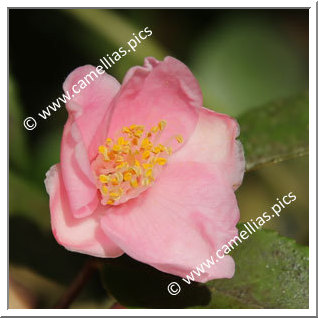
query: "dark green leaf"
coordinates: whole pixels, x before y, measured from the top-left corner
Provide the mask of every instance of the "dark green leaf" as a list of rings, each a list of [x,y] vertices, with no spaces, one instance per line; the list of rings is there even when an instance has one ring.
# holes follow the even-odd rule
[[[21,105],[19,97],[18,90],[12,76],[10,76],[9,83],[9,148],[9,155],[11,163],[17,168],[22,171],[24,171],[28,168],[29,162],[29,154],[26,139],[26,131],[23,125],[24,116]]]
[[[10,170],[9,175],[9,207],[10,215],[21,215],[26,217],[35,222],[40,228],[45,229],[50,229],[50,216],[49,207],[48,196],[45,192],[44,187],[44,180],[43,183],[43,187],[42,191],[36,186],[25,178],[22,177]]]
[[[63,127],[58,127],[49,133],[44,135],[37,143],[34,152],[33,157],[34,163],[37,168],[34,172],[32,176],[33,180],[35,180],[40,184],[42,184],[44,190],[44,181],[46,172],[50,169],[51,165],[52,166],[60,161],[60,151],[62,135]]]
[[[210,294],[207,288],[203,285],[194,283],[189,286],[185,283],[178,277],[161,272],[145,264],[136,261],[125,255],[117,259],[107,260],[104,265],[102,271],[103,282],[106,288],[122,305],[130,307],[159,308],[183,308],[191,306],[204,306],[208,304],[210,299]],[[167,286],[172,282],[177,282],[181,287],[181,292],[177,295],[170,295],[167,290]]]
[[[86,24],[96,32],[101,34],[105,39],[109,40],[119,47],[125,45],[127,41],[134,38],[132,33],[140,31],[137,27],[130,23],[127,19],[123,19],[120,15],[113,10],[97,10],[93,9],[89,10],[73,9],[71,10],[67,10],[66,12],[72,15],[82,23]],[[145,48],[141,51],[135,52],[134,55],[136,59],[143,59],[144,57],[152,54],[157,55],[161,58],[165,56],[166,54],[164,49],[160,47],[159,43],[157,43],[156,39],[151,39]],[[142,30],[145,26],[142,26]]]
[[[284,98],[308,89],[308,62],[303,57],[302,48],[294,43],[295,39],[287,37],[285,31],[282,27],[282,21],[277,21],[262,19],[261,15],[246,12],[229,12],[225,18],[205,32],[202,32],[202,37],[193,47],[191,69],[199,80],[203,93],[205,106],[210,107],[214,110],[234,116],[237,116],[250,109],[280,98]]]
[[[66,250],[56,242],[51,232],[47,232],[40,230],[40,228],[30,220],[21,216],[14,216],[9,219],[10,223],[9,226],[10,230],[9,237],[10,262],[14,264],[26,266],[34,270],[38,273],[48,278],[55,280],[64,284],[69,284],[80,269],[87,258],[85,255],[70,252]]]
[[[81,270],[84,264],[91,257],[86,255],[68,251],[57,243],[51,232],[42,231],[38,226],[31,221],[21,216],[15,216],[9,218],[9,236],[10,264],[22,266],[32,270],[48,279],[59,283],[65,286],[69,285]],[[98,270],[86,285],[80,296],[79,300],[93,300],[98,301],[105,300],[107,295],[101,284]],[[61,296],[57,294],[57,298]]]
[[[63,11],[79,23],[80,27],[84,27],[86,36],[88,30],[93,31],[91,36],[95,38],[100,37],[103,41],[101,43],[95,52],[99,52],[100,48],[102,48],[101,55],[96,55],[100,58],[108,53],[111,55],[113,51],[118,51],[119,48],[130,49],[127,42],[135,39],[133,34],[137,35],[148,25],[140,25],[133,23],[114,10],[107,10],[93,9],[87,10],[75,9]],[[148,56],[153,56],[158,59],[162,59],[167,55],[167,51],[163,48],[154,35],[151,35],[137,46],[135,52],[128,53],[123,60],[113,66],[111,71],[121,78],[126,72],[128,67],[136,64],[143,64],[144,58]],[[88,41],[84,41],[86,46]],[[96,59],[96,63],[98,63],[98,59]]]
[[[306,154],[308,153],[309,133],[309,110],[308,91],[294,97],[277,101],[249,111],[237,119],[241,128],[241,133],[239,138],[243,143],[246,159],[246,169],[249,170],[253,169],[260,165],[273,162],[277,162],[294,157]]]
[[[297,244],[292,240],[278,235],[276,232],[267,230],[259,230],[237,246],[234,250],[232,254],[236,264],[236,269],[235,276],[231,279],[225,279],[212,281],[207,284],[212,292],[212,300],[208,308],[308,308],[309,277],[308,248]]]

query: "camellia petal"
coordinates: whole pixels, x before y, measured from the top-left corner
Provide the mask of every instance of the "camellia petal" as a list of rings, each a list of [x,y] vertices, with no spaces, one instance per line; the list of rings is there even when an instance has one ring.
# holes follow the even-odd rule
[[[84,145],[87,150],[89,159],[90,161],[96,154],[96,150],[99,144],[99,141],[94,141],[100,132],[98,131],[99,125],[104,117],[113,99],[120,89],[120,84],[115,78],[105,73],[103,74],[99,74],[94,66],[90,65],[86,65],[75,69],[66,79],[63,85],[64,92],[71,92],[73,95],[71,102],[66,104],[67,109],[70,117],[74,120],[83,140]],[[84,88],[82,91],[80,87]],[[79,92],[77,94],[73,91]],[[85,83],[85,88],[83,83]]]
[[[162,271],[185,277],[190,272],[207,259],[215,255],[216,251],[234,237],[237,233],[236,224],[239,218],[239,213],[235,196],[232,189],[224,179],[222,175],[218,170],[199,163],[190,162],[168,165],[152,188],[142,194],[137,198],[126,203],[109,209],[102,219],[102,228],[107,235],[130,256],[140,261],[151,265]],[[217,278],[231,278],[234,272],[234,262],[227,256],[204,274],[199,280],[207,280]]]
[[[64,187],[61,177],[61,173],[59,163],[50,169],[47,173],[45,182],[47,191],[50,196],[50,206],[52,231],[57,241],[62,245],[69,250],[100,257],[117,257],[123,254],[123,251],[108,238],[103,232],[100,227],[99,214],[95,213],[89,217],[80,219],[74,218],[69,208]]]
[[[147,131],[156,123],[162,120],[167,122],[166,128],[162,133],[160,141],[164,143],[173,136],[182,135],[185,142],[192,133],[198,121],[198,114],[197,110],[202,104],[202,95],[197,81],[188,68],[181,62],[171,57],[166,57],[163,62],[159,62],[153,58],[146,58],[144,67],[135,67],[128,71],[119,94],[115,98],[112,108],[112,112],[109,115],[110,120],[107,132],[107,137],[114,137],[119,130],[125,126],[129,126],[133,124],[144,125]],[[177,148],[180,146],[176,143],[173,148]]]
[[[245,162],[243,150],[240,141],[236,140],[239,134],[239,127],[235,119],[229,116],[215,112],[205,108],[201,108],[199,111],[199,120],[195,130],[185,146],[181,149],[171,158],[171,162],[183,162],[191,160],[213,166],[219,165],[219,171],[223,173],[225,177],[230,183],[234,189],[238,188],[242,181],[245,169]]]
[[[66,105],[68,110],[69,116],[63,132],[61,151],[61,169],[65,186],[71,210],[74,216],[78,218],[88,216],[94,211],[98,204],[97,194],[94,177],[90,167],[90,161],[96,154],[96,150],[100,141],[99,136],[102,132],[98,130],[98,125],[102,121],[113,98],[118,91],[120,87],[119,83],[111,76],[103,74],[96,79],[92,72],[97,72],[93,66],[88,65],[76,69],[68,76],[63,85],[65,92],[79,91],[79,83],[86,77],[94,81],[76,96]],[[91,73],[90,77],[86,76]]]
[[[121,88],[115,79],[106,74],[95,76],[96,68],[89,65],[75,69],[64,82],[65,95],[69,92],[75,96],[67,103],[68,119],[64,129],[61,148],[61,163],[50,170],[45,181],[50,200],[52,230],[57,241],[69,250],[100,257],[116,257],[125,252],[132,257],[165,272],[185,277],[213,256],[215,264],[195,277],[196,281],[204,282],[215,278],[229,278],[234,275],[235,267],[233,259],[227,255],[220,259],[215,254],[238,234],[236,226],[239,219],[239,212],[234,191],[241,184],[245,165],[242,147],[238,139],[239,127],[234,118],[205,109],[202,104],[202,94],[197,81],[186,65],[171,57],[166,57],[162,62],[146,57],[144,67],[134,67],[127,72]],[[82,81],[85,76],[91,83],[85,86]]]

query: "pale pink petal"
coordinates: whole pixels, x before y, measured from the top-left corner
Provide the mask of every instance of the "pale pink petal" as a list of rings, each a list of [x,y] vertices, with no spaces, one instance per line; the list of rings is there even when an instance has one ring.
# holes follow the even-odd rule
[[[107,113],[110,103],[120,87],[119,83],[112,77],[106,74],[99,75],[93,66],[87,65],[76,69],[66,78],[63,87],[65,91],[73,94],[72,90],[74,85],[77,92],[79,89],[79,85],[89,73],[91,77],[86,78],[92,83],[84,88],[78,95],[74,94],[74,98],[66,105],[69,115],[67,122],[64,129],[61,147],[61,169],[70,207],[74,217],[80,218],[90,215],[95,209],[99,202],[94,177],[90,166],[90,162],[97,152],[98,146],[100,145],[103,132],[99,126],[102,122]],[[98,78],[95,77],[91,71],[98,75]]]
[[[61,176],[60,166],[57,164],[50,169],[47,173],[45,183],[47,191],[50,197],[50,206],[52,231],[58,243],[64,246],[66,249],[98,257],[116,257],[122,255],[123,253],[121,249],[107,237],[100,227],[100,216],[97,212],[86,218],[78,219],[74,218],[70,210]]]
[[[245,163],[243,150],[240,141],[236,140],[239,134],[239,127],[235,119],[229,116],[212,111],[202,107],[199,112],[199,120],[194,132],[184,146],[170,158],[170,162],[180,162],[193,161],[215,166],[217,165],[219,170],[223,173],[225,177],[230,183],[234,189],[238,188],[242,181],[245,169]]]
[[[61,169],[63,180],[68,198],[71,211],[74,217],[81,218],[90,215],[96,208],[98,204],[97,191],[93,174],[91,170],[86,150],[82,140],[80,137],[76,124],[68,121],[64,128],[61,149]]]
[[[100,134],[98,130],[99,126],[107,112],[111,102],[120,89],[120,83],[114,78],[106,73],[100,74],[96,71],[96,67],[90,65],[86,65],[77,68],[70,73],[63,84],[63,88],[65,92],[69,91],[71,95],[74,95],[70,103],[67,103],[66,107],[70,116],[76,124],[81,135],[90,160],[96,155],[96,151],[99,145],[101,144],[99,140],[95,143],[96,135]],[[71,88],[75,85],[75,91],[80,91],[80,85],[84,85],[83,81],[87,86],[79,92],[81,93],[75,94]],[[86,81],[90,83],[88,85]]]
[[[153,186],[138,197],[118,206],[112,207],[105,213],[101,221],[102,228],[107,235],[130,256],[142,262],[149,264],[162,271],[184,277],[191,271],[212,255],[224,244],[233,238],[237,233],[236,224],[239,219],[239,213],[235,196],[231,187],[218,170],[200,163],[190,162],[182,162],[177,164],[168,164],[162,172]],[[199,279],[203,281],[216,278],[231,277],[234,272],[234,262],[227,256]]]
[[[113,138],[122,127],[134,124],[143,125],[148,129],[155,125],[161,120],[167,120],[167,125],[160,139],[163,143],[175,135],[181,134],[185,140],[190,136],[196,125],[198,117],[197,110],[202,104],[202,95],[197,81],[188,68],[181,62],[171,57],[166,57],[161,63],[153,58],[146,58],[144,67],[135,67],[128,71],[119,94],[115,98],[110,119],[107,136]]]

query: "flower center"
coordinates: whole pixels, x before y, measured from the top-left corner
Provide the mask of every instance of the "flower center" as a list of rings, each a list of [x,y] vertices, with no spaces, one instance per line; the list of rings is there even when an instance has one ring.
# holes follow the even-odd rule
[[[148,132],[143,125],[132,125],[129,127],[123,127],[117,139],[107,138],[103,144],[98,147],[98,154],[92,165],[93,171],[95,171],[96,181],[97,186],[101,194],[101,203],[104,205],[117,205],[137,196],[148,188],[155,180],[163,166],[167,163],[167,159],[172,153],[172,149],[169,145],[169,139],[166,145],[159,143],[159,138],[167,123],[163,119],[155,126],[153,126]],[[174,136],[178,143],[182,143],[183,139],[181,135]]]

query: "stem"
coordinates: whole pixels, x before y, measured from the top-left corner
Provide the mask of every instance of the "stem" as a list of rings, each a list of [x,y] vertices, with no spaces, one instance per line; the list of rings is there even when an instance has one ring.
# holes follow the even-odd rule
[[[66,291],[58,301],[54,307],[56,309],[64,309],[69,308],[70,305],[78,295],[79,294],[86,283],[92,276],[93,273],[97,270],[98,266],[98,262],[94,259],[89,259],[84,265],[69,287]]]
[[[306,150],[302,150],[296,153],[286,155],[276,158],[272,158],[268,160],[263,162],[259,162],[255,164],[251,164],[247,166],[245,172],[249,172],[257,170],[264,167],[272,165],[278,163],[288,160],[296,158],[305,156],[309,154],[308,149],[304,149]]]

